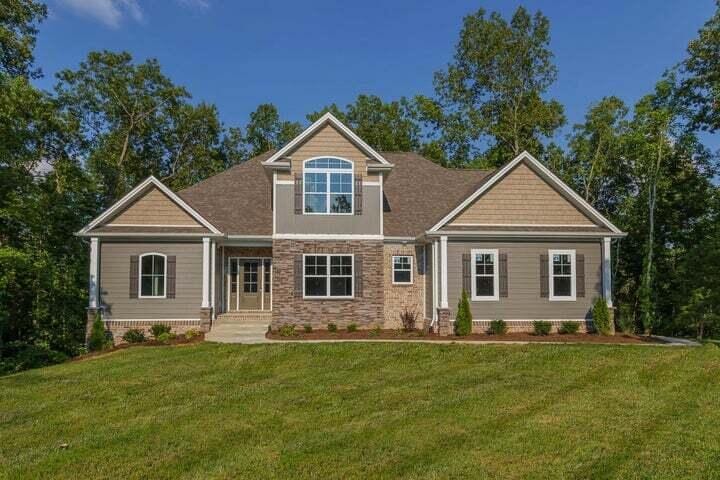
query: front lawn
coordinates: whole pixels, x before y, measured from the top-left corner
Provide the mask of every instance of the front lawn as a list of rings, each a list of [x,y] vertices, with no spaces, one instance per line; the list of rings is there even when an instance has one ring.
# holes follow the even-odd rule
[[[714,345],[700,347],[513,345],[492,346],[377,343],[373,344],[282,344],[246,346],[209,344],[124,349],[105,356],[0,378],[0,478],[432,478],[532,477],[537,478],[720,478],[720,348]]]

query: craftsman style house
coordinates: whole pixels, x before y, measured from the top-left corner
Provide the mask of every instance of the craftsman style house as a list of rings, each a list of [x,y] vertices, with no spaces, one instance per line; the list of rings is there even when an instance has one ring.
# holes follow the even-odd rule
[[[108,329],[118,336],[126,329],[167,322],[179,331],[189,328],[210,330],[224,321],[242,322],[246,314],[263,320],[263,328],[294,324],[323,328],[328,324],[397,328],[403,309],[414,311],[435,331],[448,334],[462,290],[468,291],[476,330],[482,330],[492,319],[504,319],[511,329],[529,329],[533,320],[578,321],[584,329],[591,321],[591,303],[601,297],[611,306],[611,241],[625,235],[527,152],[494,171],[446,169],[414,153],[377,152],[333,116],[326,114],[280,150],[268,152],[176,193],[154,178],[148,178],[78,233],[90,241],[89,319],[100,311]]]

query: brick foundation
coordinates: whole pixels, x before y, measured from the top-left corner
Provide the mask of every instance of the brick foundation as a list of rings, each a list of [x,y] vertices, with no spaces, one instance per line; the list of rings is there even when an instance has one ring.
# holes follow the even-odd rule
[[[201,331],[205,332],[209,332],[211,327],[212,321],[212,316],[213,308],[200,308],[200,325]]]
[[[450,309],[438,308],[437,310],[438,330],[438,334],[442,336],[446,336],[454,334],[453,328],[453,324],[450,320]]]
[[[508,328],[508,333],[532,333],[534,330],[532,321],[521,320],[521,321],[506,320],[506,324]],[[489,330],[491,321],[473,321],[472,332],[475,333],[487,333]],[[578,322],[580,324],[578,332],[581,333],[586,333],[589,331],[593,331],[592,322],[591,320]],[[556,333],[561,325],[566,320],[547,320],[552,326],[550,331]]]
[[[384,308],[383,275],[383,241],[321,241],[299,240],[274,240],[272,252],[273,256],[273,273],[272,328],[276,329],[285,324],[305,325],[309,324],[316,328],[326,328],[328,323],[335,323],[342,329],[351,323],[357,324],[358,328],[372,328],[383,321]],[[362,296],[351,299],[306,299],[294,293],[294,256],[305,253],[343,253],[361,255],[363,260]]]
[[[105,320],[106,330],[112,334],[114,344],[118,344],[125,343],[122,337],[128,330],[133,329],[143,330],[147,338],[151,338],[150,331],[150,327],[155,324],[161,324],[170,325],[172,333],[178,334],[182,334],[189,330],[203,331],[200,321],[195,320],[181,321],[155,320],[151,322],[142,322],[122,320]]]

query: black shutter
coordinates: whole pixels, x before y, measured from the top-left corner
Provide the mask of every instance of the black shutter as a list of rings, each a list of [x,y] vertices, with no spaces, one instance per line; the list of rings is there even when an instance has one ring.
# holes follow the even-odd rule
[[[354,194],[354,215],[361,215],[363,208],[363,181],[362,176],[359,175],[355,177]]]
[[[302,297],[303,293],[303,254],[299,254],[295,256],[294,263],[294,295],[297,297]]]
[[[581,298],[585,297],[585,273],[584,254],[576,254],[576,296]]]
[[[471,295],[471,275],[470,271],[471,265],[471,255],[468,253],[464,253],[462,256],[462,288],[466,291],[468,295]]]
[[[507,253],[499,253],[499,297],[508,297],[508,272],[507,257]]]
[[[549,298],[549,287],[548,264],[549,260],[547,254],[540,254],[540,294],[541,298]]]
[[[129,280],[129,298],[138,298],[138,262],[139,258],[137,255],[133,255],[130,257]]]
[[[167,256],[167,277],[166,294],[166,298],[171,299],[176,298],[176,256]]]
[[[363,295],[363,259],[361,255],[354,255],[354,297],[362,297]]]
[[[301,175],[296,174],[294,178],[294,214],[303,214],[303,181]]]

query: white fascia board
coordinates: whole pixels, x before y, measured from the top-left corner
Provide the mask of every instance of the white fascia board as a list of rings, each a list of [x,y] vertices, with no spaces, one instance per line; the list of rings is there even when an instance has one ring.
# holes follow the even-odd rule
[[[327,112],[300,134],[275,153],[267,160],[263,164],[268,166],[283,158],[298,145],[315,132],[327,123],[331,124],[347,136],[350,140],[376,160],[382,164],[390,166],[389,162],[341,122],[333,115],[329,112]]]
[[[481,195],[488,190],[511,171],[514,167],[524,160],[526,160],[542,174],[546,179],[568,195],[579,204],[586,213],[593,217],[607,227],[614,233],[619,234],[623,233],[620,229],[613,224],[588,203],[528,152],[524,151],[501,169],[495,173],[491,179],[486,182],[471,195],[430,229],[429,232],[434,232],[446,224]]]
[[[425,233],[429,237],[437,238],[441,236],[474,238],[485,237],[534,237],[538,238],[549,237],[574,237],[597,238],[609,237],[616,238],[621,238],[627,236],[627,233],[622,232],[618,233],[610,232],[558,232],[524,231],[506,231],[498,230],[496,231],[483,231],[479,232],[465,231],[429,231]]]
[[[158,188],[174,202],[189,214],[196,220],[215,234],[221,234],[221,232],[185,202],[176,194],[155,177],[150,176],[129,192],[99,216],[97,217],[77,233],[80,236],[87,236],[88,232],[121,208],[133,200],[149,186],[152,185]]]

